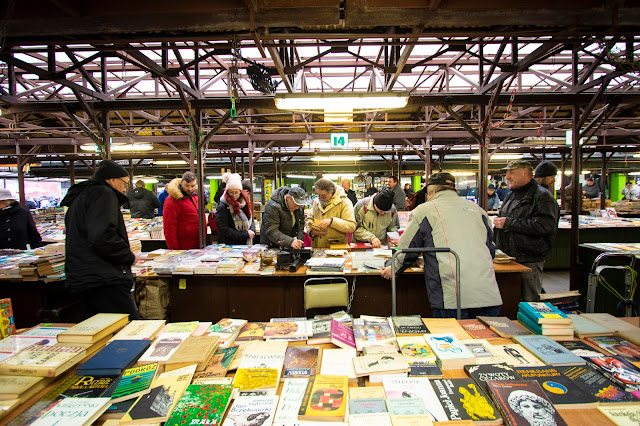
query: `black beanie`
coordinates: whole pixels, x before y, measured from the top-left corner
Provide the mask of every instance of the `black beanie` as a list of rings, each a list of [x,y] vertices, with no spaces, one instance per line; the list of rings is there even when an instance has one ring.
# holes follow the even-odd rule
[[[535,170],[534,177],[537,178],[542,178],[550,176],[556,176],[557,172],[557,168],[554,163],[548,160],[545,160],[538,164]]]
[[[124,167],[115,162],[111,160],[103,160],[99,165],[95,173],[94,178],[99,181],[105,181],[109,179],[118,178],[129,176],[129,174]]]
[[[374,205],[384,212],[388,211],[392,208],[393,204],[394,195],[389,189],[385,189],[374,195]]]

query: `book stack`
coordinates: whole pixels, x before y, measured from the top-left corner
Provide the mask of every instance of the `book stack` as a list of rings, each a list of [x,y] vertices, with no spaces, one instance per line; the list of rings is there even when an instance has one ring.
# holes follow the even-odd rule
[[[3,339],[7,337],[16,333],[15,323],[14,319],[12,306],[11,299],[7,298],[3,299],[0,299],[0,339]]]
[[[307,266],[307,273],[314,272],[312,273],[331,274],[342,274],[344,271],[344,266],[347,259],[345,258],[312,258],[306,261],[305,266]]]
[[[142,245],[140,239],[134,238],[130,238],[132,239],[129,239],[130,250],[134,253],[140,253],[142,250]]]
[[[540,335],[544,335],[556,340],[563,339],[571,339],[574,333],[573,320],[554,306],[547,302],[520,302],[517,317],[519,322],[534,333]]]
[[[38,261],[33,263],[37,268],[38,276],[44,276],[57,275],[64,272],[65,262],[65,254],[53,254],[55,255],[45,256]]]
[[[214,262],[202,262],[202,263],[198,265],[193,269],[193,273],[196,275],[215,275],[217,272],[217,266],[218,264]]]
[[[221,260],[218,264],[216,274],[229,274],[234,275],[240,272],[240,270],[244,267],[245,263],[241,255],[240,257],[226,257]]]

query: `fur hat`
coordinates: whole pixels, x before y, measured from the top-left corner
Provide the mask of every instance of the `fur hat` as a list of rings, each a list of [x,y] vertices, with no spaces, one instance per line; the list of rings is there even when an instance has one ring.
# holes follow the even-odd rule
[[[222,174],[222,182],[227,183],[227,182],[231,176],[231,174],[232,173],[226,172]]]
[[[109,179],[120,178],[125,177],[129,175],[125,168],[117,163],[111,160],[103,160],[98,167],[95,173],[94,178],[99,181],[105,181]]]
[[[374,205],[384,212],[388,211],[392,208],[393,204],[394,195],[391,191],[387,189],[382,189],[379,193],[375,194],[374,199]]]
[[[232,190],[237,190],[241,191],[243,190],[242,183],[240,176],[238,174],[234,173],[235,174],[230,174],[230,175],[226,183],[226,189],[227,191]]]

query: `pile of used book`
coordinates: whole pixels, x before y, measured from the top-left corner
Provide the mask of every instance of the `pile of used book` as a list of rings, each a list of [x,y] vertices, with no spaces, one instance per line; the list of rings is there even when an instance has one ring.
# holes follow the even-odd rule
[[[467,421],[475,424],[546,425],[581,424],[579,419],[592,418],[604,426],[609,418],[615,424],[637,424],[640,413],[640,328],[605,313],[569,316],[579,340],[572,335],[559,342],[531,331],[505,317],[482,317],[466,320],[423,318],[417,315],[383,317],[362,315],[356,319],[342,311],[327,316],[276,318],[261,322],[225,317],[216,323],[193,321],[166,324],[164,320],[129,320],[125,314],[99,314],[76,325],[42,324],[0,340],[0,413],[12,425],[88,425],[98,421],[108,425],[158,424],[175,425],[291,425],[306,422],[332,422],[355,425],[430,425],[434,422]],[[552,315],[540,306],[535,312]]]
[[[519,322],[535,334],[545,335],[555,340],[559,340],[573,337],[574,333],[573,321],[570,317],[548,302],[520,302],[517,317]]]

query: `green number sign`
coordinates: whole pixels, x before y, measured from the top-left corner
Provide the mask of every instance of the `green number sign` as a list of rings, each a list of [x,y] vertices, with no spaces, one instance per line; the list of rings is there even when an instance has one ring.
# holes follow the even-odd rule
[[[347,133],[330,133],[331,148],[337,148],[339,149],[348,148],[349,140],[349,134]]]

